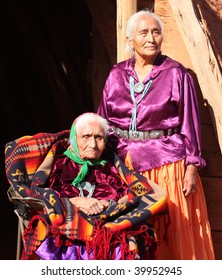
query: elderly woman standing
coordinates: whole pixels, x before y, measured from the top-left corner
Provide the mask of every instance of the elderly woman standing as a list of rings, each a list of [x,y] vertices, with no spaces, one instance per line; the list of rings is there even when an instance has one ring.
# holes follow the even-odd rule
[[[163,39],[163,29],[161,20],[152,12],[145,10],[136,13],[129,18],[127,28],[127,46],[132,55],[130,59],[116,64],[111,70],[105,84],[101,103],[98,109],[98,113],[109,121],[111,128],[110,140],[116,148],[119,156],[130,166],[166,190],[168,197],[169,214],[162,216],[155,225],[159,238],[160,244],[157,259],[214,259],[214,253],[204,193],[198,173],[198,169],[205,166],[205,162],[201,155],[200,126],[199,112],[197,98],[192,78],[185,68],[179,63],[161,53],[161,46]]]

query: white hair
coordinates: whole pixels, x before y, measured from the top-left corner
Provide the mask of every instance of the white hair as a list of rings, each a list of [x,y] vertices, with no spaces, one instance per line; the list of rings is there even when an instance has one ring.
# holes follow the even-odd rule
[[[106,136],[107,136],[108,131],[109,127],[108,121],[99,115],[94,113],[88,112],[90,113],[85,113],[76,118],[74,122],[76,129],[78,128],[76,127],[85,126],[83,125],[89,122],[94,121],[95,121],[99,123],[102,127]]]
[[[126,36],[130,38],[131,39],[133,39],[134,32],[137,26],[139,18],[142,16],[147,15],[152,17],[157,20],[158,23],[162,34],[163,32],[163,26],[162,22],[158,16],[154,13],[146,9],[147,10],[142,10],[133,14],[128,20],[127,23],[126,32]]]

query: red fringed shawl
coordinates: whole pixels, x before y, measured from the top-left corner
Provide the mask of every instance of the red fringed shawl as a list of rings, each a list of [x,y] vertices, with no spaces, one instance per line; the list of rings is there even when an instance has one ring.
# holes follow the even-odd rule
[[[30,259],[34,253],[47,236],[56,236],[58,245],[72,246],[75,240],[80,240],[85,242],[88,252],[92,250],[94,259],[114,259],[114,249],[117,245],[121,247],[122,259],[135,259],[137,256],[137,246],[128,246],[131,244],[142,243],[144,253],[139,256],[144,259],[154,259],[156,252],[156,238],[154,233],[152,227],[148,225],[148,219],[152,216],[164,211],[166,207],[166,195],[162,189],[156,184],[151,185],[144,177],[134,171],[127,168],[117,155],[115,155],[115,164],[122,178],[128,184],[129,202],[113,205],[99,215],[93,216],[88,216],[81,211],[76,207],[66,198],[59,198],[54,190],[45,187],[55,155],[63,152],[69,146],[69,130],[65,130],[58,133],[40,133],[33,136],[25,136],[6,144],[5,157],[6,174],[10,184],[19,197],[16,201],[15,206],[20,215],[29,222],[25,230],[23,238],[25,242],[22,259]],[[28,206],[36,199],[43,207],[39,209]],[[137,242],[129,242],[132,238]]]

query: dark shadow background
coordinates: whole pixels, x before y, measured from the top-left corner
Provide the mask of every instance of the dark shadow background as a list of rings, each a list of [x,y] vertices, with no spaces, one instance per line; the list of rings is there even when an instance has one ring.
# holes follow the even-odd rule
[[[0,34],[1,38],[0,49],[0,111],[1,129],[0,154],[1,194],[0,198],[1,224],[1,232],[0,259],[15,259],[16,255],[17,229],[17,218],[13,211],[14,207],[7,197],[7,191],[9,184],[5,176],[4,157],[4,149],[6,143],[25,135],[32,135],[39,132],[56,132],[70,128],[71,123],[76,116],[86,111],[93,111],[93,105],[91,93],[90,70],[92,51],[91,36],[91,17],[84,0],[0,0]]]

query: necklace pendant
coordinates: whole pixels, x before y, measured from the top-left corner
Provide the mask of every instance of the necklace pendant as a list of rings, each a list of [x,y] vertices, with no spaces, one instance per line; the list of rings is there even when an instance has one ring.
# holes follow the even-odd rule
[[[143,91],[144,87],[144,84],[140,82],[136,83],[134,86],[134,91],[137,93],[141,93],[139,92]]]

